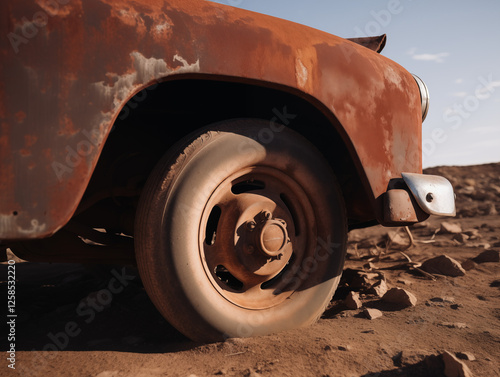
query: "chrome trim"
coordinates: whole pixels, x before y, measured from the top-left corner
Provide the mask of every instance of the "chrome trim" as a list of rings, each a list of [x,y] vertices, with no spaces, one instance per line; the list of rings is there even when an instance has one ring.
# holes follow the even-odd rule
[[[430,104],[430,98],[429,91],[427,86],[422,79],[421,79],[416,75],[411,75],[413,76],[419,88],[420,92],[421,101],[422,113],[422,123],[426,118],[429,110]]]
[[[402,178],[412,193],[415,199],[423,211],[429,214],[444,216],[456,216],[455,197],[452,185],[446,178],[439,176],[410,173],[402,173]]]

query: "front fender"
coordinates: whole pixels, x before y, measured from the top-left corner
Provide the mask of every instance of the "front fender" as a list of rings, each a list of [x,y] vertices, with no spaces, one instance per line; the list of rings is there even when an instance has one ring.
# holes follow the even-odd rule
[[[402,172],[421,173],[421,112],[418,88],[412,76],[397,64],[353,42],[291,22],[200,0],[137,1],[125,0],[55,0],[47,1],[9,0],[0,4],[2,36],[0,68],[0,240],[47,237],[57,231],[71,218],[86,188],[112,125],[126,102],[144,87],[176,75],[209,75],[237,81],[250,80],[266,85],[290,89],[314,100],[336,128],[346,144],[374,203],[384,193],[391,178],[400,177]]]

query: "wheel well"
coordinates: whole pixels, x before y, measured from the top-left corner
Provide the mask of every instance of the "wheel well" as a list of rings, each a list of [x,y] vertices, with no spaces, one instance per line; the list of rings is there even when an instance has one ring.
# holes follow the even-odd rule
[[[272,138],[273,122],[284,124],[300,133],[319,149],[331,165],[341,186],[348,211],[349,223],[352,228],[369,222],[375,218],[369,196],[346,146],[332,123],[338,121],[329,118],[303,96],[283,90],[245,83],[208,79],[183,78],[160,83],[143,90],[129,100],[120,113],[106,142],[95,170],[75,217],[93,227],[109,227],[132,235],[135,206],[139,193],[153,167],[170,146],[186,135],[208,124],[234,118],[250,118],[269,119],[270,128],[263,131],[263,138]],[[105,216],[114,206],[120,209],[118,216]]]

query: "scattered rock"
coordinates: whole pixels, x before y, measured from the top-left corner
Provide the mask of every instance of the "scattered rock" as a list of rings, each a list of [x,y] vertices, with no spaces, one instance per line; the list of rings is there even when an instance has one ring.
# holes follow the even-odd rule
[[[410,245],[410,240],[406,237],[404,237],[394,230],[393,232],[388,232],[387,236],[390,244],[391,248],[401,249],[405,249],[409,247]]]
[[[485,251],[478,255],[477,257],[473,258],[473,261],[477,263],[496,262],[500,262],[500,252],[497,250],[485,250]]]
[[[351,288],[358,289],[365,289],[371,285],[370,279],[369,279],[364,271],[357,270],[353,269],[344,269],[341,280],[341,285],[345,285]]]
[[[398,279],[400,280],[397,280],[397,283],[409,286],[413,283],[412,282],[407,280],[402,279]]]
[[[411,293],[404,289],[400,288],[391,288],[382,298],[383,301],[391,303],[400,304],[406,307],[409,306],[415,306],[417,302],[417,298]]]
[[[386,284],[385,280],[381,280],[373,285],[370,290],[370,293],[372,293],[376,295],[378,297],[383,297],[388,290],[387,284]]]
[[[447,306],[451,304],[455,304],[455,300],[454,298],[449,296],[444,296],[446,297],[435,297],[426,302],[426,306],[432,306],[443,307]]]
[[[454,259],[446,255],[442,255],[437,257],[429,259],[422,264],[421,269],[429,273],[438,274],[455,277],[458,276],[464,276],[466,272],[458,262]]]
[[[469,236],[463,233],[459,233],[461,234],[456,234],[452,239],[457,241],[462,244],[466,242],[469,238]]]
[[[477,264],[471,259],[467,259],[467,260],[461,263],[462,268],[466,271],[469,271],[476,268]]]
[[[227,370],[225,369],[221,369],[214,374],[216,375],[225,375],[227,374]]]
[[[360,308],[362,307],[362,303],[359,297],[359,293],[355,292],[349,292],[349,293],[344,301],[344,303],[347,307],[347,308],[351,310],[355,310]]]
[[[441,224],[440,231],[441,233],[448,234],[457,234],[462,233],[462,229],[460,224],[456,223],[446,222],[442,222]]]
[[[478,229],[470,229],[466,230],[462,233],[468,236],[470,240],[474,240],[480,238],[481,238],[481,234],[480,234]]]
[[[489,243],[485,242],[476,242],[470,243],[470,242],[466,244],[467,247],[474,248],[490,249],[491,245]]]
[[[457,323],[447,322],[442,322],[438,325],[445,327],[455,329],[463,329],[468,328],[468,325],[464,323],[456,322]]]
[[[471,178],[465,178],[463,181],[465,185],[473,187],[477,186],[476,185],[476,180]]]
[[[471,361],[475,361],[476,359],[474,355],[472,353],[468,352],[459,352],[455,354],[459,359],[464,360]]]
[[[383,314],[380,310],[376,309],[369,308],[365,308],[363,312],[366,317],[371,320],[373,320],[379,318],[383,316]]]
[[[337,347],[339,349],[337,350],[346,351],[352,351],[352,346],[348,345],[341,345]]]
[[[444,373],[446,377],[471,377],[473,376],[469,368],[461,361],[448,351],[444,351],[441,356],[444,363],[445,368]]]
[[[251,368],[250,368],[246,370],[245,370],[243,374],[246,377],[259,377],[262,375],[260,374]]]
[[[369,329],[371,330],[366,330],[361,332],[361,333],[368,334],[375,334],[375,330],[373,329]]]

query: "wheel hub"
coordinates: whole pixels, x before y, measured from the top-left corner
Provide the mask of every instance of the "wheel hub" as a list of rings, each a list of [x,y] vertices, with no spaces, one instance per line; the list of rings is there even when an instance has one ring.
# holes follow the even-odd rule
[[[251,246],[247,249],[253,250],[257,249],[261,253],[267,258],[280,259],[283,255],[286,244],[289,241],[286,221],[279,219],[273,219],[271,213],[266,211],[260,214],[261,220],[257,222],[252,220],[247,227],[248,230],[254,234],[254,237],[248,237],[248,239],[253,241]]]

